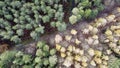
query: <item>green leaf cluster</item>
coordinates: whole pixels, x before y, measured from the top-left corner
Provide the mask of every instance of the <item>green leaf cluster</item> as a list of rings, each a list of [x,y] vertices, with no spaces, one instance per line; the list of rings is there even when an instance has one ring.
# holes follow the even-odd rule
[[[102,4],[102,0],[91,0],[93,1],[89,0],[75,0],[76,8],[75,6],[72,10],[72,14],[69,18],[69,22],[72,24],[78,23],[76,22],[83,19],[93,19],[97,16],[98,12],[102,11],[104,9],[104,5]]]
[[[56,49],[52,48],[52,49],[47,45],[43,42],[41,41],[40,40],[37,44],[37,46],[36,57],[34,61],[37,65],[35,66],[38,67],[39,66],[40,67],[44,66],[43,67],[51,68],[55,67],[55,66],[57,63],[57,56],[55,55],[56,53]],[[52,60],[52,61],[51,62],[51,60]]]
[[[42,67],[47,68],[55,68],[58,61],[56,54],[56,49],[52,48],[51,48],[45,43],[41,41],[39,41],[36,45],[36,50],[37,48],[36,53],[37,54],[33,55],[27,54],[21,51],[14,51],[16,50],[11,51],[7,51],[1,54],[0,57],[0,68],[9,68],[7,67],[12,68],[44,68]]]
[[[0,31],[1,31],[0,33],[0,37],[2,37],[2,39],[7,39],[16,43],[22,42],[21,41],[21,40],[25,35],[26,34],[27,34],[32,38],[36,40],[40,37],[40,35],[45,33],[45,28],[51,28],[51,27],[56,28],[61,31],[65,30],[66,29],[66,25],[64,21],[63,20],[64,15],[63,8],[62,4],[58,3],[61,1],[59,0],[28,0],[30,1],[24,0],[4,0],[0,1]],[[47,26],[43,24],[47,24],[48,26]],[[50,27],[48,27],[49,25]]]
[[[114,57],[112,57],[109,61],[109,65],[108,63],[109,68],[120,68],[120,58]]]
[[[10,64],[13,60],[15,56],[16,52],[17,51],[7,51],[3,53],[0,55],[0,68],[8,68],[6,67],[10,65],[7,64]]]

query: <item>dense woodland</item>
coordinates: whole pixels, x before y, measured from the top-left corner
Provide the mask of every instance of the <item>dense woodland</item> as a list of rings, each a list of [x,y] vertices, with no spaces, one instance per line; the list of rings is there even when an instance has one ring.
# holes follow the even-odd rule
[[[120,0],[0,0],[0,68],[120,68],[120,14]]]

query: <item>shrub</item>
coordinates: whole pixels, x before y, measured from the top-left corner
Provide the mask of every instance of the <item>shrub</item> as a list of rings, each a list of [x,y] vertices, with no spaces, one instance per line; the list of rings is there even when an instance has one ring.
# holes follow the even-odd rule
[[[3,53],[0,55],[0,68],[7,68],[8,64],[10,64],[14,58],[16,53],[16,51],[7,51]]]

